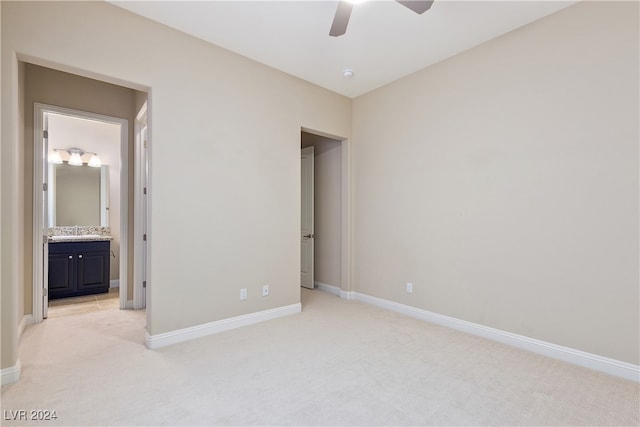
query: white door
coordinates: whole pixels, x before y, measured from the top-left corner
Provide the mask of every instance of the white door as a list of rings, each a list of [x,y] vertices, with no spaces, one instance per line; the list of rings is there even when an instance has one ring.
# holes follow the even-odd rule
[[[42,144],[42,182],[43,180],[42,188],[43,190],[41,194],[43,208],[41,214],[42,216],[40,224],[42,224],[41,234],[42,250],[42,284],[43,288],[42,309],[42,315],[43,319],[48,318],[48,233],[49,219],[48,221],[49,195],[48,188],[49,182],[48,147],[48,114],[44,111],[42,118],[43,127]]]
[[[301,286],[311,289],[314,289],[314,146],[302,149],[301,157]]]

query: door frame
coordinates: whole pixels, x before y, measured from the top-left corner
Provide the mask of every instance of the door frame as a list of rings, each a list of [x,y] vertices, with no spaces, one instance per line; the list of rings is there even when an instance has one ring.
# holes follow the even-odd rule
[[[128,120],[110,116],[41,103],[34,103],[34,169],[33,192],[33,322],[38,323],[43,321],[44,287],[47,271],[44,267],[45,260],[42,246],[44,242],[45,231],[48,226],[42,194],[43,172],[43,166],[47,159],[48,153],[44,154],[43,137],[44,124],[42,120],[44,113],[48,112],[110,123],[120,124],[120,233],[121,243],[120,247],[119,292],[120,309],[127,309],[128,241],[128,178],[128,167],[129,163],[128,154]]]
[[[307,263],[302,261],[303,256],[309,265],[306,279],[302,281],[302,273],[300,286],[311,289],[315,288],[314,263],[315,230],[314,221],[315,210],[314,189],[315,172],[314,168],[315,154],[315,150],[314,146],[309,146],[301,149],[301,163],[302,173],[305,174],[305,158],[309,159],[307,166],[310,178],[305,187],[301,181],[301,194],[302,202],[301,206],[306,205],[307,209],[301,208],[301,231],[300,235],[301,239],[301,274],[303,265]],[[303,211],[309,211],[305,217],[308,219],[309,226],[308,233],[308,241],[305,242],[307,235],[303,236],[305,232],[305,221],[302,221],[303,215]],[[310,251],[305,254],[304,247],[306,243],[310,247]],[[305,284],[309,279],[310,275],[310,287]]]
[[[300,134],[304,132],[335,140],[341,142],[341,273],[340,294],[341,298],[349,299],[353,299],[351,251],[352,246],[351,225],[352,221],[351,194],[352,183],[351,172],[351,144],[348,138],[339,136],[305,127],[301,127]]]
[[[148,101],[145,102],[137,114],[134,125],[135,153],[134,182],[134,223],[133,227],[134,241],[133,291],[133,309],[139,309],[146,308],[146,291],[150,286],[148,269],[149,263],[148,257],[149,251],[149,229],[148,225],[149,211],[149,168],[148,155],[150,142],[148,116]],[[144,141],[141,132],[145,129]]]

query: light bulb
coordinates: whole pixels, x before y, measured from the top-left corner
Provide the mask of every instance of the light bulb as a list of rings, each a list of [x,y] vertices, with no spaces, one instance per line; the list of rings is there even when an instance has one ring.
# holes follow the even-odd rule
[[[83,163],[80,154],[77,152],[72,152],[69,159],[68,163],[69,165],[78,166],[82,166]]]
[[[58,151],[54,150],[49,156],[48,159],[49,163],[56,164],[62,164],[63,162],[61,157]]]
[[[101,167],[101,161],[97,154],[93,154],[88,163],[88,166],[97,168]]]

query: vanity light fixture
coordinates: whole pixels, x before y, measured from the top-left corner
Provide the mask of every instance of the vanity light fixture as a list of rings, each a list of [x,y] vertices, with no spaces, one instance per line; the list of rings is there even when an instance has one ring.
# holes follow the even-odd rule
[[[62,164],[63,162],[59,152],[65,152],[69,154],[68,164],[75,166],[83,166],[82,156],[85,154],[90,154],[92,155],[90,159],[87,164],[88,166],[98,168],[102,166],[101,160],[96,153],[88,152],[84,152],[83,150],[76,148],[71,148],[67,149],[53,149],[52,152],[49,156],[49,162],[55,164]]]

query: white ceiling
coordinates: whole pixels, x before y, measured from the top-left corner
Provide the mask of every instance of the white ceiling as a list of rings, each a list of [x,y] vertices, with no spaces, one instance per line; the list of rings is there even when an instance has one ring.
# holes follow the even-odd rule
[[[393,0],[380,0],[354,5],[346,35],[336,38],[328,36],[338,0],[310,1],[237,1],[110,1],[115,5],[169,26],[336,92],[353,98],[461,52],[575,3],[577,1],[490,1],[474,0],[468,1],[436,0],[430,10],[419,16]],[[355,75],[349,79],[342,76],[343,69],[352,69]]]

